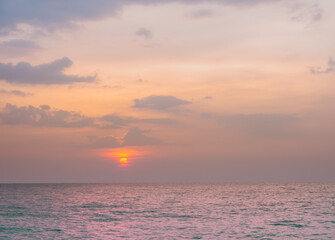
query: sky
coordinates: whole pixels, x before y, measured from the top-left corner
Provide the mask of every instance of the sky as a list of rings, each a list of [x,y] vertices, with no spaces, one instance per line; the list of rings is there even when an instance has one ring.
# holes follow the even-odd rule
[[[335,108],[335,14],[335,2],[331,0],[117,0],[75,0],[71,1],[1,0],[0,8],[0,183],[67,182],[94,182],[109,183],[132,182],[335,182]]]

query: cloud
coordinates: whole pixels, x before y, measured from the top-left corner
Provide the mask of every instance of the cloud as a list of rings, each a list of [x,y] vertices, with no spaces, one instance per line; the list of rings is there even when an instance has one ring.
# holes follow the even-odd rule
[[[152,95],[141,99],[136,99],[135,98],[133,107],[136,108],[150,109],[154,110],[169,111],[175,110],[179,107],[183,105],[190,104],[191,102],[177,98],[173,96],[157,95]]]
[[[167,118],[147,118],[143,119],[139,119],[138,122],[139,123],[147,123],[151,124],[168,125],[173,125],[179,123],[178,121],[173,119]]]
[[[100,138],[94,141],[91,145],[92,147],[97,148],[116,148],[121,146],[117,139],[111,136],[107,136],[107,137]]]
[[[291,15],[291,20],[296,21],[304,21],[315,22],[320,21],[323,17],[323,11],[319,6],[318,4],[314,3],[310,3],[303,1],[288,1],[286,2],[285,3],[286,7],[288,7],[291,12],[292,16]]]
[[[18,90],[10,90],[0,89],[0,94],[12,95],[24,97],[33,95],[32,93],[28,93]]]
[[[185,15],[188,17],[192,19],[200,19],[207,18],[213,16],[213,11],[209,9],[202,9],[194,11],[193,11]]]
[[[250,125],[258,124],[262,125],[269,124],[285,122],[292,119],[292,115],[280,114],[233,114],[231,115],[226,115],[220,116],[220,120],[224,122],[230,123],[234,123]]]
[[[239,131],[246,134],[254,136],[258,136],[275,138],[278,137],[291,136],[294,131],[293,125],[297,119],[297,117],[292,115],[284,114],[238,114],[226,115],[214,116],[210,114],[202,114],[206,118],[213,118],[217,120],[219,124],[222,124],[228,130]]]
[[[105,122],[112,123],[108,125],[101,125],[101,128],[118,128],[126,126],[131,124],[138,123],[145,123],[163,125],[172,125],[178,123],[176,120],[167,118],[144,118],[124,117],[120,116],[116,114],[110,114],[102,117],[99,119]]]
[[[313,74],[322,74],[329,73],[335,71],[335,61],[331,58],[333,57],[329,57],[328,62],[328,66],[327,68],[323,70],[319,67],[310,67],[310,72]]]
[[[38,127],[51,127],[72,128],[85,127],[90,126],[94,126],[92,118],[86,117],[78,113],[73,111],[57,110],[53,110],[47,105],[42,105],[37,108],[29,105],[29,106],[18,107],[18,106],[10,104],[6,104],[5,108],[0,112],[0,119],[2,124],[7,125],[28,125]]]
[[[51,31],[55,30],[62,27],[70,27],[74,25],[74,22],[84,20],[92,20],[115,15],[122,5],[120,1],[96,0],[98,1],[86,0],[74,0],[72,1],[60,0],[56,2],[50,1],[46,1],[32,0],[23,2],[19,0],[1,0],[0,15],[0,29],[4,35],[5,34],[16,29],[18,24],[24,23]]]
[[[65,75],[63,72],[65,69],[70,67],[73,63],[69,58],[64,57],[64,58],[56,60],[52,62],[44,64],[33,66],[26,62],[20,62],[15,65],[8,63],[0,63],[0,79],[10,83],[25,84],[43,84],[47,85],[52,84],[68,84],[78,82],[91,82],[95,80],[97,76],[87,76],[83,77],[75,75]]]
[[[114,125],[118,127],[127,125],[136,121],[136,118],[130,117],[122,117],[116,114],[108,114],[110,115],[106,115],[102,117],[101,116],[101,120],[112,123]]]
[[[142,37],[147,39],[151,39],[153,36],[152,32],[150,30],[143,28],[140,29],[135,32],[135,33],[137,36]]]
[[[185,4],[212,3],[231,5],[241,5],[250,6],[262,3],[277,2],[282,0],[125,0],[121,1],[99,0],[73,0],[69,1],[65,0],[49,1],[32,0],[28,1],[14,0],[2,0],[0,4],[0,34],[7,34],[17,29],[18,25],[23,23],[51,31],[54,31],[59,28],[70,27],[74,26],[77,22],[82,21],[102,19],[116,15],[124,7],[128,5],[135,4],[149,5],[150,4],[164,4],[174,2]]]
[[[14,57],[18,56],[29,55],[41,49],[42,48],[35,43],[35,42],[27,40],[19,39],[13,39],[15,40],[5,41],[0,43],[0,49],[1,55],[0,57]]]
[[[162,141],[158,139],[147,136],[146,137],[146,132],[148,132],[137,127],[133,127],[128,130],[128,131],[124,137],[119,141],[116,137],[112,136],[108,136],[100,138],[98,138],[93,136],[89,136],[90,141],[93,141],[90,145],[91,147],[96,148],[116,148],[128,146],[141,146],[158,145],[162,144]],[[119,144],[121,140],[122,144]]]
[[[125,146],[140,146],[153,145],[157,145],[162,144],[162,141],[161,141],[157,139],[146,136],[145,133],[147,131],[141,130],[141,129],[137,127],[132,127],[134,128],[131,128],[125,136],[124,136],[122,145]]]
[[[0,120],[2,124],[11,125],[29,125],[37,127],[61,127],[68,128],[75,127],[73,128],[82,127],[94,127],[102,129],[117,129],[131,125],[140,123],[145,124],[170,125],[174,125],[180,123],[176,120],[168,118],[140,118],[121,116],[115,114],[111,114],[95,118],[87,117],[74,111],[56,110],[51,110],[51,107],[47,105],[41,105],[40,107],[26,106],[19,107],[8,103],[0,112]],[[8,94],[20,96],[27,96],[27,94],[18,90],[7,91],[7,90],[0,89],[0,94]]]
[[[145,83],[149,81],[146,80],[142,80],[144,79],[140,78],[134,81],[137,83]]]

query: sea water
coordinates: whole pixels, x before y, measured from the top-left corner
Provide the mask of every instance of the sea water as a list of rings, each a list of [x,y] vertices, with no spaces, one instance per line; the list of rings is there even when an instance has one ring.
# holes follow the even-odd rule
[[[260,184],[0,184],[0,239],[152,239],[335,239],[335,184],[266,184]]]

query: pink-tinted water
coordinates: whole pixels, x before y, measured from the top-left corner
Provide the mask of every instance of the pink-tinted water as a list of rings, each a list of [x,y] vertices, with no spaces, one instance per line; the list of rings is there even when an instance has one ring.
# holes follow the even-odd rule
[[[38,184],[34,185],[24,184],[0,184],[0,239],[83,239],[87,238],[96,239],[249,239],[335,239],[335,184],[308,184]]]

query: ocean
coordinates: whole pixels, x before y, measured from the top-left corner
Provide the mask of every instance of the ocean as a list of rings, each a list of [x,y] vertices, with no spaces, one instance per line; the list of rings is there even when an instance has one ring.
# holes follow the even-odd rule
[[[335,183],[308,183],[284,184],[264,183],[258,184],[236,183],[226,184],[0,184],[0,239],[154,239],[335,239]]]

